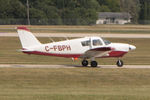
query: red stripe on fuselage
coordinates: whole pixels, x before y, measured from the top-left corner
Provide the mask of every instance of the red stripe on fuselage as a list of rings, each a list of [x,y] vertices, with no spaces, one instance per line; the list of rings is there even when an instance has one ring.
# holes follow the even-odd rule
[[[28,52],[23,51],[24,53],[29,54],[43,55],[48,56],[55,56],[60,57],[73,58],[71,57],[75,58],[79,58],[79,57],[83,55],[81,54],[61,54],[49,53],[36,51]],[[114,57],[120,57],[124,56],[127,52],[123,51],[113,51],[109,53],[109,56],[105,56],[99,57],[102,58],[105,57],[103,58]]]
[[[83,54],[59,54],[49,53],[36,51],[31,51],[33,52],[25,52],[23,53],[32,54],[40,55],[51,56],[55,56],[60,57],[73,58],[71,57],[76,58],[77,58],[81,56]]]
[[[112,51],[110,52],[108,57],[120,57],[124,56],[127,52],[123,51]]]

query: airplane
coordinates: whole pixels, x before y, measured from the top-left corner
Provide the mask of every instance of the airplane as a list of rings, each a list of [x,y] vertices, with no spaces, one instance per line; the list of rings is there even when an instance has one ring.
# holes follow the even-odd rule
[[[61,41],[57,42],[53,42],[45,44],[40,43],[40,41],[32,34],[28,28],[24,26],[19,26],[21,27],[17,27],[17,30],[22,47],[21,51],[24,53],[28,54],[32,54],[49,56],[53,56],[70,58],[77,59],[77,58],[81,58],[82,60],[81,64],[85,67],[88,66],[89,63],[87,59],[90,59],[91,62],[90,63],[91,67],[97,67],[98,65],[97,61],[95,61],[95,58],[105,58],[114,57],[118,58],[116,65],[121,68],[124,64],[122,60],[120,58],[122,57],[130,51],[134,50],[137,48],[133,45],[122,43],[111,43],[111,42],[100,37],[87,37],[74,39]]]

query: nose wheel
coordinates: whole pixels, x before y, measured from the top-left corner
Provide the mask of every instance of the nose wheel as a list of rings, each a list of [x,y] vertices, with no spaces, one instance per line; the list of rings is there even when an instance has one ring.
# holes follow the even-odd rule
[[[118,60],[116,64],[118,67],[122,67],[123,65],[123,61],[122,60]]]

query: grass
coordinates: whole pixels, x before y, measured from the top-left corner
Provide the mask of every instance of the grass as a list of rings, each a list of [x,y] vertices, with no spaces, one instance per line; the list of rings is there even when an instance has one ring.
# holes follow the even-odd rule
[[[130,34],[149,34],[150,32],[150,26],[148,25],[103,25],[87,26],[67,26],[63,25],[65,26],[26,26],[31,29],[32,32],[37,33],[107,33],[105,34],[110,33],[116,33],[121,34],[119,33]],[[16,27],[18,26],[22,26],[20,25],[0,25],[0,32],[3,33],[1,32],[13,33],[15,32],[16,34]]]
[[[148,69],[110,69],[88,68],[84,68],[62,69],[64,68],[56,69],[55,68],[49,69],[42,69],[22,68],[0,68],[0,91],[0,99],[3,100],[92,100],[145,100],[149,100],[150,98],[150,94],[149,96],[150,90],[150,70]]]
[[[62,64],[69,65],[80,65],[81,61],[80,59],[74,62],[69,58],[63,58],[47,56],[32,55],[28,55],[21,53],[23,52],[16,51],[20,49],[21,49],[21,45],[19,39],[14,37],[0,37],[0,46],[1,44],[0,51],[0,64],[59,64],[64,65]],[[130,52],[121,59],[123,59],[125,64],[128,65],[128,64],[135,65],[150,65],[150,56],[149,52],[150,50],[149,42],[150,44],[150,39],[117,39],[113,38],[115,39],[107,39],[113,42],[119,42],[132,44],[136,46],[138,48],[134,51]],[[100,65],[108,65],[115,64],[117,60],[117,58],[104,58],[102,59],[96,59]],[[50,41],[48,38],[39,38],[39,39],[42,43],[46,43]],[[59,38],[54,38],[55,40],[59,40]]]

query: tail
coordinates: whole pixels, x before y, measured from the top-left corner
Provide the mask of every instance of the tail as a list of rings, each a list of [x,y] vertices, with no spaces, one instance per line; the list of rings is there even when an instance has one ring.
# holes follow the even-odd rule
[[[34,46],[41,45],[41,44],[37,39],[30,31],[30,30],[25,27],[17,27],[17,30],[19,37],[20,40],[23,48],[26,48]]]

